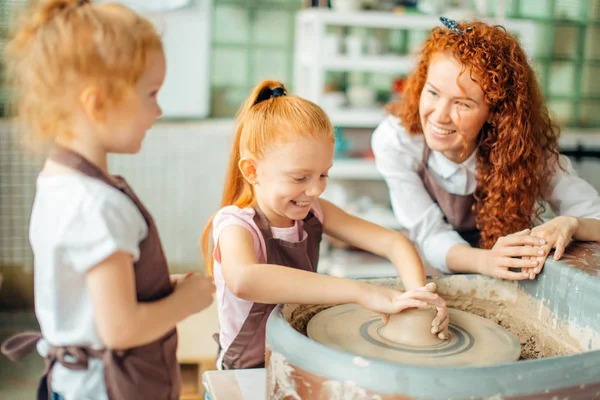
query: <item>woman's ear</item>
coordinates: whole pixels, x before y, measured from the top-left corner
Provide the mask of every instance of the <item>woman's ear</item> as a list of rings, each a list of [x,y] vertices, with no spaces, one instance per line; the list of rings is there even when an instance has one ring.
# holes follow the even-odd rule
[[[253,185],[257,184],[257,176],[256,161],[252,158],[244,157],[239,160],[238,166],[243,176],[249,183]]]

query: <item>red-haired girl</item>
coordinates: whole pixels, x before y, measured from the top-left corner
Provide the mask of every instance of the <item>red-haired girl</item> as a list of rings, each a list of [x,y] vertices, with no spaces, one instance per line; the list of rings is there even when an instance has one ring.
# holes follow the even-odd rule
[[[202,241],[207,266],[213,273],[216,286],[220,328],[219,341],[221,349],[217,362],[220,369],[250,368],[264,365],[266,320],[277,303],[318,304],[358,303],[368,309],[387,315],[408,308],[434,305],[439,311],[432,323],[432,333],[447,337],[448,318],[445,302],[426,285],[424,269],[417,252],[408,239],[401,234],[378,226],[350,215],[319,197],[326,187],[327,174],[333,162],[334,140],[332,125],[321,108],[305,99],[287,94],[284,85],[275,81],[265,81],[256,86],[239,113],[239,122],[231,156],[220,210],[206,226]],[[386,257],[397,267],[406,289],[405,293],[352,280],[337,278],[316,273],[321,237],[323,232],[351,245]]]

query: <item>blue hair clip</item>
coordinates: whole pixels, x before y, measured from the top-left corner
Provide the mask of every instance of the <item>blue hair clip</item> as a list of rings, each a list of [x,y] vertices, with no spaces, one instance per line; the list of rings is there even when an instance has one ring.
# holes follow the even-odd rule
[[[461,35],[464,35],[464,31],[458,28],[457,22],[454,20],[449,19],[444,17],[440,17],[441,22],[450,30]]]

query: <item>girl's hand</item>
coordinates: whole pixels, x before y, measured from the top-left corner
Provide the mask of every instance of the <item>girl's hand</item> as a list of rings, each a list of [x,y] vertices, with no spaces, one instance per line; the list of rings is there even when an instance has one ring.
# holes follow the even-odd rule
[[[437,335],[439,338],[444,340],[450,337],[448,329],[449,323],[449,315],[447,306],[446,307],[445,301],[443,306],[436,306],[437,313],[436,317],[432,320],[432,328],[431,333]],[[437,287],[435,283],[429,282],[423,289],[429,292],[434,293],[437,291]]]
[[[530,269],[538,267],[541,269],[540,261],[536,258],[543,255],[547,251],[544,247],[546,241],[544,238],[533,236],[530,229],[525,230],[499,238],[493,248],[486,252],[486,258],[481,273],[492,277],[513,280],[520,280],[527,279],[530,275]],[[509,268],[519,268],[524,270],[520,272],[509,271]]]
[[[190,272],[186,274],[171,274],[170,277],[170,281],[173,288],[181,281],[193,275],[193,272]]]
[[[539,273],[542,265],[551,249],[555,248],[556,250],[553,256],[554,260],[559,260],[572,239],[579,226],[579,222],[577,218],[569,216],[558,216],[547,222],[532,229],[531,235],[547,241],[547,245],[544,249],[545,251],[537,258],[542,261],[539,266],[535,269],[536,273]]]
[[[393,289],[366,284],[364,284],[364,292],[360,299],[359,304],[363,307],[378,313],[382,316],[384,323],[389,322],[389,315],[401,312],[403,310],[413,308],[423,308],[430,305],[436,307],[438,314],[432,322],[432,332],[434,329],[440,338],[446,338],[449,320],[445,301],[437,294],[432,292],[436,291],[435,284],[430,284],[421,288],[403,293]]]
[[[215,290],[215,286],[211,277],[205,277],[199,273],[186,274],[186,278],[177,282],[175,288],[175,293],[181,295],[186,298],[185,304],[189,307],[189,314],[194,314],[208,307],[213,301]]]

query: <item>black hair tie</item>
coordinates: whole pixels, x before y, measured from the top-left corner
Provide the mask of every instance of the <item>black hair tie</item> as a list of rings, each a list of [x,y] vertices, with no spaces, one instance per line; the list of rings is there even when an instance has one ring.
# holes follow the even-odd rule
[[[255,104],[257,104],[261,102],[269,99],[287,95],[286,94],[286,90],[282,87],[277,87],[273,89],[267,86],[268,87],[263,87],[259,93],[254,103]]]
[[[286,92],[284,88],[280,87],[275,87],[277,88],[272,89],[271,96],[273,98],[274,98],[287,95],[286,94]]]

